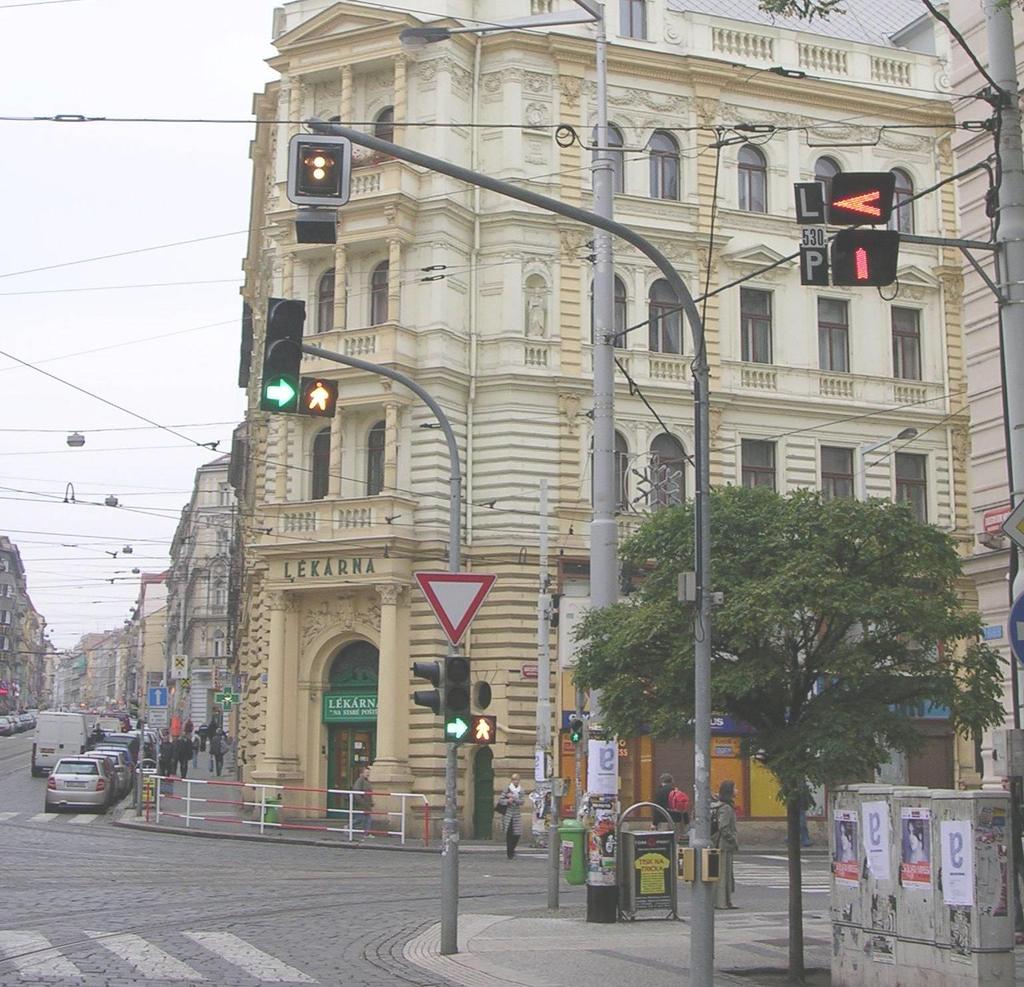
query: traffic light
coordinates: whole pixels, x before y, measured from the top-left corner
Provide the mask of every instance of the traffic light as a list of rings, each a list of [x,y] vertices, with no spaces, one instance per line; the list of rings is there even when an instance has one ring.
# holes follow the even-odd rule
[[[312,416],[323,417],[334,417],[338,394],[338,387],[337,383],[319,378],[301,378],[301,390],[298,408],[300,413]]]
[[[348,200],[350,192],[351,157],[351,142],[346,138],[338,136],[296,135],[290,140],[287,192],[288,200],[297,205],[342,207]]]
[[[828,201],[828,222],[833,225],[869,224],[874,225],[885,225],[891,216],[895,186],[895,175],[891,172],[840,172],[831,179]]]
[[[474,714],[471,718],[468,739],[471,743],[478,745],[489,745],[494,743],[496,738],[497,720],[496,716],[484,714]]]
[[[584,733],[584,721],[582,717],[574,716],[569,719],[569,731],[570,739],[573,744],[578,744],[582,742]]]
[[[265,343],[261,385],[261,410],[279,412],[293,412],[297,411],[300,382],[299,370],[302,356],[300,349],[305,315],[304,302],[277,298],[269,298],[267,308]]]
[[[855,230],[843,230],[834,237],[831,247],[832,284],[839,286],[886,286],[896,281],[900,238],[897,231]]]
[[[428,690],[418,690],[413,693],[413,701],[415,705],[431,709],[436,715],[440,715],[442,711],[444,676],[444,669],[442,663],[438,661],[430,661],[428,662],[414,662],[412,668],[414,677],[429,681],[435,688]]]
[[[450,656],[445,659],[444,683],[443,688],[444,732],[445,740],[458,741],[465,738],[470,728],[470,662],[462,656]]]

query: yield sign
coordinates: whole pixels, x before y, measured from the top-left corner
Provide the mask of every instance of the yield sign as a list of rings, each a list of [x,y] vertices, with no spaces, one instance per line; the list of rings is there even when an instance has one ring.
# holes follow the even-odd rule
[[[1002,531],[1019,547],[1024,549],[1024,498],[1021,498],[1013,510],[1002,524]]]
[[[420,572],[413,575],[419,585],[452,646],[458,645],[497,578],[494,574],[475,573]]]

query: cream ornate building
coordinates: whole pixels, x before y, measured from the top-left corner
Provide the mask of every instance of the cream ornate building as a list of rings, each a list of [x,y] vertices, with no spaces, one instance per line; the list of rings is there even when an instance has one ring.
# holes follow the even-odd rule
[[[411,580],[413,571],[445,567],[447,464],[444,442],[424,405],[381,378],[310,360],[307,370],[338,379],[342,396],[333,422],[265,414],[257,410],[266,297],[303,299],[309,341],[410,373],[440,401],[457,430],[465,475],[464,567],[498,573],[498,582],[466,641],[476,677],[491,683],[500,736],[492,753],[462,750],[460,780],[465,826],[489,833],[493,785],[532,762],[535,689],[538,479],[551,480],[556,589],[585,597],[589,502],[591,230],[406,164],[356,149],[351,202],[338,213],[337,246],[296,244],[293,208],[284,195],[287,141],[305,117],[339,118],[416,148],[580,205],[591,204],[588,142],[595,119],[594,45],[585,27],[457,38],[416,51],[402,50],[397,34],[449,10],[454,17],[494,20],[552,9],[551,2],[410,1],[421,15],[301,0],[283,7],[275,22],[275,80],[255,100],[252,212],[244,294],[252,314],[242,346],[249,415],[236,447],[246,457],[239,488],[245,550],[238,656],[245,687],[239,729],[246,778],[347,788],[359,763],[374,759],[374,785],[442,798],[443,751],[437,718],[411,703],[410,663],[443,654],[440,630]],[[862,16],[809,25],[770,25],[751,0],[729,0],[734,21],[680,0],[626,0],[608,5],[610,117],[617,154],[616,217],[655,240],[697,295],[710,286],[706,327],[712,374],[712,472],[716,483],[766,483],[783,492],[806,485],[853,497],[863,470],[868,495],[906,499],[931,524],[968,534],[960,260],[936,246],[904,244],[898,285],[886,290],[800,287],[792,183],[829,178],[837,170],[897,170],[902,228],[933,236],[956,234],[954,191],[949,184],[913,203],[902,200],[953,174],[944,41],[918,25],[887,39],[919,14],[917,3],[861,0]],[[617,359],[661,417],[660,423],[620,375],[617,402],[619,496],[624,532],[646,511],[693,493],[690,345],[665,284],[639,252],[620,244],[615,248],[617,326],[629,328]],[[623,792],[647,796],[655,771],[693,772],[686,746],[637,738],[623,744]],[[769,816],[779,811],[763,773],[741,758],[727,723],[719,725],[715,775],[737,778],[742,812]],[[926,711],[929,757],[910,764],[910,777],[961,781],[942,711]],[[554,681],[563,712],[573,706],[566,668]],[[554,139],[555,124],[571,126],[579,139],[562,148]],[[861,448],[890,440],[862,461]]]

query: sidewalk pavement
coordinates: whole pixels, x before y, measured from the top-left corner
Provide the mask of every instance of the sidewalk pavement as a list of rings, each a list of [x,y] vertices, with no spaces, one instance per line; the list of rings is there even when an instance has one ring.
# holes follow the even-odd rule
[[[678,987],[689,982],[690,927],[688,921],[644,920],[607,925],[587,924],[582,906],[515,917],[490,914],[464,914],[460,917],[459,954],[447,958],[440,955],[440,925],[433,926],[406,944],[404,955],[408,962],[462,987],[558,987],[567,983],[642,984],[646,987]],[[764,985],[784,982],[788,955],[788,933],[786,912],[745,912],[716,912],[715,985]],[[805,966],[817,972],[807,983],[828,984],[831,936],[827,910],[805,912]]]

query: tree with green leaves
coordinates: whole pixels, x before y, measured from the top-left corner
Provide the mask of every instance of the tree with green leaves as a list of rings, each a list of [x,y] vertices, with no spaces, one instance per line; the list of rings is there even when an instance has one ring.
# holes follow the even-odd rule
[[[833,14],[841,14],[845,12],[842,5],[846,0],[760,0],[759,7],[767,13],[788,17],[810,20],[817,16],[821,19],[826,19]]]
[[[973,734],[1001,721],[1001,656],[979,640],[981,620],[959,597],[960,559],[950,534],[915,520],[905,505],[882,501],[827,500],[807,489],[783,497],[766,488],[725,487],[711,491],[712,589],[724,593],[724,603],[713,611],[712,708],[746,722],[757,731],[749,743],[775,777],[787,809],[790,891],[790,975],[803,979],[799,812],[809,787],[870,779],[892,750],[913,751],[919,739],[904,709],[923,700],[950,708],[954,729]],[[656,737],[692,736],[694,700],[694,642],[692,606],[677,601],[677,575],[694,569],[694,519],[692,503],[654,513],[622,547],[624,575],[639,577],[639,588],[622,603],[587,615],[578,632],[581,647],[576,677],[581,686],[601,689],[604,725],[620,737],[649,732]]]

